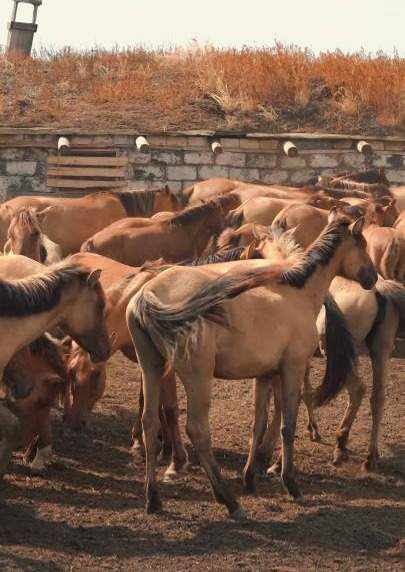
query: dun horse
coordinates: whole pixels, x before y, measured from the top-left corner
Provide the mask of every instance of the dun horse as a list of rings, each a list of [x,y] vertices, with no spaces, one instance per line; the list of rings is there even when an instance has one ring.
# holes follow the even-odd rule
[[[218,277],[213,267],[197,268],[171,268],[148,283],[130,303],[127,310],[127,319],[144,377],[145,406],[143,420],[146,455],[146,487],[147,509],[151,513],[160,509],[161,503],[156,483],[155,468],[156,438],[158,426],[157,416],[160,380],[165,370],[173,367],[184,384],[187,396],[187,432],[208,475],[217,501],[226,505],[232,518],[242,518],[244,514],[239,504],[229,490],[215,461],[210,444],[209,415],[211,396],[211,381],[214,376],[229,379],[258,378],[257,390],[267,395],[269,382],[276,371],[281,375],[283,464],[282,481],[290,494],[298,499],[301,493],[294,475],[293,452],[296,421],[300,391],[308,365],[318,343],[316,320],[333,277],[338,274],[359,281],[364,288],[372,288],[377,280],[376,272],[366,252],[366,245],[361,233],[363,221],[359,220],[350,227],[348,219],[333,221],[296,264],[287,269],[283,264],[273,265],[265,261],[248,261],[236,264],[227,275]],[[337,361],[338,368],[330,368],[318,393],[319,401],[325,401],[333,395],[352,366],[353,355],[348,347],[346,358]],[[265,423],[265,401],[258,398],[247,473],[254,458]],[[337,344],[335,339],[331,352]]]
[[[53,241],[61,247],[63,256],[78,252],[82,243],[95,233],[117,220],[129,216],[149,216],[160,211],[177,211],[180,207],[176,197],[166,187],[162,189],[147,190],[107,191],[95,193],[79,198],[41,197],[18,196],[0,205],[0,248],[4,248],[8,227],[13,213],[21,207],[30,207],[35,210],[42,210],[48,207],[52,207],[44,221],[43,232]]]
[[[0,331],[2,340],[0,354],[0,379],[3,378],[4,369],[12,357],[18,350],[31,343],[47,330],[59,325],[81,345],[86,348],[94,361],[106,361],[110,352],[110,343],[105,327],[105,303],[104,294],[99,283],[100,270],[92,271],[83,267],[65,262],[44,273],[42,265],[22,256],[0,258]],[[18,442],[19,432],[18,420],[6,407],[0,407],[0,424],[3,434],[3,439],[0,446],[0,475],[5,472],[12,452]],[[5,278],[22,278],[22,280],[6,280]]]

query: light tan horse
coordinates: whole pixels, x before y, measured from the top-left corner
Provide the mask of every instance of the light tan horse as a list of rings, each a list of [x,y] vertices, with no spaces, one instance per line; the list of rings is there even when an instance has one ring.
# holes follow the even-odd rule
[[[7,232],[13,213],[21,207],[30,207],[35,210],[42,210],[48,207],[53,207],[49,212],[44,222],[43,231],[49,238],[61,247],[63,256],[79,251],[82,243],[91,236],[106,226],[119,219],[130,216],[149,216],[160,211],[176,211],[181,209],[177,199],[167,187],[161,189],[147,190],[106,191],[90,194],[80,198],[67,198],[47,196],[18,196],[0,205],[0,248],[3,249],[6,241]]]
[[[334,276],[340,274],[358,281],[366,288],[372,288],[378,278],[367,253],[361,232],[363,221],[358,221],[349,229],[349,220],[338,220],[331,223],[297,263],[287,269],[283,264],[275,265],[259,260],[234,263],[234,268],[222,277],[213,267],[195,268],[174,268],[167,270],[145,285],[128,305],[127,320],[143,372],[145,404],[143,424],[146,453],[146,488],[147,510],[153,513],[161,508],[155,473],[156,438],[158,427],[157,416],[160,380],[165,369],[173,367],[183,382],[187,395],[187,432],[209,477],[216,499],[227,507],[232,518],[242,518],[244,514],[239,504],[229,490],[215,461],[210,444],[209,417],[212,378],[239,379],[254,377],[258,379],[257,390],[267,394],[269,381],[276,371],[281,374],[283,459],[282,481],[293,498],[301,498],[301,493],[294,476],[293,452],[296,421],[300,391],[308,365],[318,343],[316,319]],[[318,395],[320,400],[326,400],[337,391],[341,378],[352,367],[351,356],[337,362],[338,368],[330,368]],[[253,464],[266,416],[265,400],[257,399],[253,434],[247,469]]]
[[[22,256],[0,257],[0,330],[2,342],[0,352],[0,381],[3,377],[4,369],[12,357],[17,351],[31,343],[46,331],[58,325],[81,345],[88,350],[94,361],[105,361],[111,352],[109,339],[105,326],[105,297],[99,282],[100,270],[95,271],[67,262],[52,267],[46,272],[41,264]],[[12,452],[18,442],[19,426],[17,418],[5,407],[0,407],[0,425],[3,437],[0,447],[0,475],[5,472]]]
[[[168,220],[157,221],[142,227],[112,229],[108,227],[95,235],[83,244],[81,250],[98,253],[132,266],[140,266],[146,262],[162,258],[167,262],[177,262],[199,256],[203,253],[212,237],[218,234],[223,229],[228,212],[240,204],[239,198],[232,193],[218,198],[199,206],[188,208]]]
[[[14,213],[11,219],[7,235],[7,241],[4,247],[4,254],[15,254],[22,255],[47,265],[54,264],[62,260],[62,253],[61,248],[42,232],[41,226],[49,213],[53,207],[49,207],[41,211],[35,212],[31,207],[23,207]]]
[[[373,290],[365,290],[355,282],[338,276],[332,281],[330,292],[343,315],[350,333],[359,349],[366,345],[370,358],[373,372],[372,391],[370,402],[372,425],[367,457],[363,464],[363,468],[368,471],[376,471],[379,457],[379,435],[384,410],[386,374],[390,356],[394,348],[396,335],[405,329],[405,287],[398,283],[380,278]],[[348,393],[348,404],[337,433],[337,441],[334,453],[333,464],[339,465],[349,459],[349,452],[347,448],[350,432],[365,394],[365,388],[356,365],[345,380],[344,385]],[[269,426],[260,448],[261,461],[270,458],[279,439],[281,412],[281,403],[280,386],[273,383],[275,402],[274,418]],[[322,346],[325,347],[326,325],[325,312],[323,308],[316,320]],[[268,469],[268,473],[278,473],[281,469],[281,457]],[[312,393],[308,377],[307,395]],[[312,423],[316,423],[312,416]]]
[[[312,188],[300,187],[291,187],[279,185],[267,185],[248,183],[241,181],[222,178],[214,178],[196,183],[183,191],[183,195],[189,206],[194,206],[216,198],[227,193],[233,192],[239,196],[242,202],[250,198],[261,196],[267,196],[277,198],[292,199],[294,198],[298,200],[312,195],[316,190]]]
[[[345,203],[330,197],[319,192],[309,197],[304,198],[299,201],[296,199],[285,199],[263,196],[255,197],[247,200],[228,215],[231,222],[232,226],[240,226],[247,223],[252,223],[264,225],[271,225],[278,214],[287,207],[292,205],[307,204],[322,209],[328,210],[334,206],[345,206]]]
[[[155,275],[155,272],[127,266],[116,261],[96,254],[86,253],[79,253],[71,257],[72,262],[92,268],[101,268],[102,272],[100,280],[105,292],[107,307],[106,328],[110,335],[114,334],[113,353],[120,351],[132,362],[137,362],[136,356],[126,322],[125,315],[128,302],[141,287]],[[106,362],[96,364],[92,363],[86,351],[75,343],[68,355],[68,389],[65,406],[65,420],[70,426],[77,430],[85,426],[90,412],[103,395],[106,383]],[[177,401],[176,380],[173,373],[169,373],[162,381],[160,414],[163,434],[163,453],[171,456],[171,462],[165,474],[166,480],[173,478],[180,473],[187,463],[187,455],[182,442],[179,427],[179,410]],[[143,395],[141,390],[140,397],[140,409],[133,431],[133,449],[143,449],[140,416],[142,412]]]

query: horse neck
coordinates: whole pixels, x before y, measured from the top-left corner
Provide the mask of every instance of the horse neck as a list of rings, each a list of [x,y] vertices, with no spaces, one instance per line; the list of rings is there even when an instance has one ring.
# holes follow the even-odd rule
[[[346,253],[345,241],[343,241],[337,248],[327,264],[321,265],[318,263],[314,272],[309,278],[302,291],[309,301],[313,309],[315,318],[319,313],[326,297],[332,281],[338,274],[340,270],[342,261]]]
[[[59,303],[49,310],[41,313],[29,315],[21,318],[12,318],[13,322],[13,333],[12,344],[14,344],[11,356],[20,348],[29,344],[40,336],[45,332],[50,330],[65,320],[68,316],[77,300],[78,294],[78,285],[75,283],[66,287],[66,289],[62,294]]]

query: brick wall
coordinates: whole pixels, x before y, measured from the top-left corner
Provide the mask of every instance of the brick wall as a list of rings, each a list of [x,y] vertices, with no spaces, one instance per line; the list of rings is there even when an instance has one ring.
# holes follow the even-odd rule
[[[119,155],[129,156],[128,179],[133,186],[144,187],[167,182],[172,189],[177,192],[196,181],[213,177],[227,177],[253,182],[299,185],[318,175],[329,175],[345,171],[384,166],[390,181],[395,184],[405,184],[405,139],[393,138],[367,139],[374,149],[372,155],[363,155],[356,150],[357,137],[339,135],[288,134],[284,135],[251,134],[244,136],[215,136],[223,148],[223,154],[213,155],[210,144],[214,134],[183,133],[176,135],[145,135],[150,145],[150,152],[146,154],[137,151],[135,145],[136,134],[121,133],[107,134],[46,132],[42,130],[4,130],[0,131],[0,196],[2,200],[18,194],[47,193],[47,155],[56,153],[59,134],[69,136],[73,147],[88,145],[93,148],[108,148],[116,150]],[[283,152],[283,142],[287,139],[292,140],[297,146],[299,153],[297,157],[287,157]],[[63,193],[69,195],[69,190]]]

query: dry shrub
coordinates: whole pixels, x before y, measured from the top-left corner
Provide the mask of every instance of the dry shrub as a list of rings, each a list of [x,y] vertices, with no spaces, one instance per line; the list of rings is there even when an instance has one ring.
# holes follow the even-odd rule
[[[258,128],[271,130],[316,128],[325,130],[342,129],[349,131],[380,131],[403,128],[405,124],[405,60],[395,54],[391,57],[383,54],[372,56],[363,52],[347,55],[337,51],[316,56],[309,50],[278,44],[271,48],[232,50],[196,46],[192,49],[184,49],[148,51],[142,48],[109,51],[98,49],[78,53],[67,48],[60,51],[43,51],[32,58],[7,57],[0,53],[0,120],[3,125],[81,125],[85,127],[126,127],[152,129],[199,128]]]

